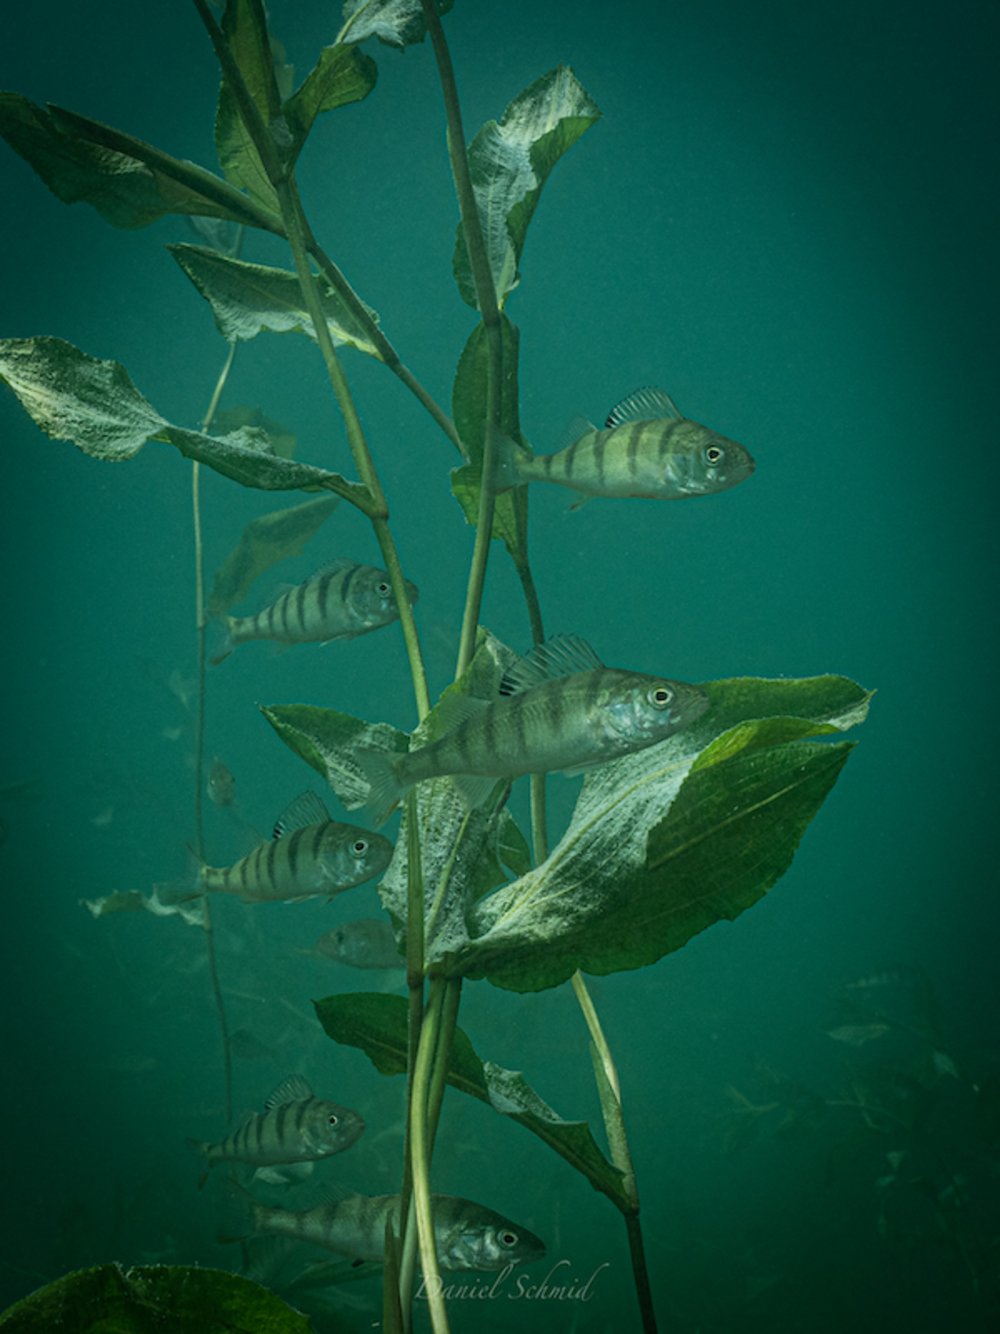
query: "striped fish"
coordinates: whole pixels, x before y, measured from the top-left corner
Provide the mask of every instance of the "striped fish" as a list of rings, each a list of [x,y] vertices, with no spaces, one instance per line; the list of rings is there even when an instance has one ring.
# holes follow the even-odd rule
[[[734,486],[752,474],[755,461],[744,447],[683,416],[663,389],[641,388],[612,409],[602,430],[581,419],[574,428],[572,442],[555,454],[531,456],[506,438],[499,442],[496,485],[499,492],[530,481],[549,481],[592,496],[633,497],[669,500],[714,493]]]
[[[360,1261],[383,1259],[386,1222],[391,1218],[398,1233],[400,1196],[392,1195],[370,1197],[353,1194],[299,1212],[261,1204],[235,1183],[229,1183],[221,1240],[233,1241],[259,1234],[271,1234],[315,1244]],[[545,1246],[537,1236],[492,1210],[460,1197],[432,1195],[435,1241],[441,1269],[498,1271],[510,1264],[533,1261],[545,1256]]]
[[[225,616],[226,638],[212,664],[219,664],[241,642],[258,639],[276,640],[286,644],[350,639],[387,625],[399,618],[387,571],[341,559],[331,563],[303,582],[285,592],[272,604],[252,616],[242,617]],[[410,581],[404,581],[409,602],[414,603],[420,594]]]
[[[330,897],[368,880],[385,870],[392,855],[392,845],[385,837],[357,826],[331,820],[322,802],[311,792],[303,793],[292,802],[277,821],[273,836],[231,866],[221,868],[200,866],[195,893],[213,892],[230,894],[246,902],[298,901],[324,895]]]
[[[574,635],[550,639],[521,658],[505,675],[500,698],[490,701],[454,695],[439,706],[438,721],[449,729],[435,742],[403,754],[372,750],[356,751],[354,758],[371,788],[367,805],[376,823],[384,819],[408,787],[423,780],[451,774],[470,807],[484,800],[498,779],[551,771],[576,772],[644,748],[676,732],[701,715],[709,705],[706,695],[696,686],[623,670],[606,668],[588,644]]]
[[[364,1132],[364,1122],[357,1112],[314,1095],[307,1081],[299,1075],[291,1075],[267,1098],[263,1113],[252,1113],[237,1130],[217,1143],[189,1138],[188,1145],[206,1158],[209,1168],[220,1162],[244,1162],[262,1170],[279,1165],[311,1163],[348,1149]]]

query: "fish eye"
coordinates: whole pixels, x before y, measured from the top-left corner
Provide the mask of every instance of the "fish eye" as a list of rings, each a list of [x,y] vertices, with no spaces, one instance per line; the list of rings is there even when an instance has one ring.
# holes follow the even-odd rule
[[[334,1127],[339,1124],[339,1117],[335,1114],[332,1113],[328,1115],[327,1121],[329,1126]]]
[[[724,451],[720,446],[712,444],[706,447],[704,453],[706,461],[713,466],[719,463],[724,458]]]
[[[352,852],[357,858],[362,856],[368,851],[368,842],[362,839],[357,839],[352,845]]]
[[[657,709],[663,709],[669,707],[673,699],[673,693],[668,687],[660,686],[651,689],[648,693],[647,697],[650,704]]]
[[[391,585],[385,581],[381,581],[376,586],[376,590],[379,596],[383,598],[388,598],[391,594]]]
[[[503,1230],[498,1235],[498,1239],[501,1245],[507,1248],[513,1248],[518,1242],[518,1235],[514,1232],[510,1230]]]

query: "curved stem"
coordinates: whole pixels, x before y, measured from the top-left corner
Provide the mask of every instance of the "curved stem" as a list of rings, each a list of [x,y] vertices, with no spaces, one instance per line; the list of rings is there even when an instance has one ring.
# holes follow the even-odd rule
[[[436,977],[431,979],[427,1008],[421,1029],[417,1058],[413,1069],[410,1113],[411,1168],[419,1245],[432,1325],[435,1334],[448,1334],[449,1326],[444,1300],[436,1251],[429,1177],[430,1135],[428,1111],[433,1069],[437,1055],[445,986],[444,978]]]

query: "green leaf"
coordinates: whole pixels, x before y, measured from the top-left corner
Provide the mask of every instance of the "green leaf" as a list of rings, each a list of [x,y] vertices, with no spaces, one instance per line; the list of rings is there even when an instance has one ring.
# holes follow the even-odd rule
[[[421,0],[346,0],[343,10],[345,22],[337,42],[359,43],[374,35],[384,43],[400,49],[407,45],[422,42],[426,33]],[[435,0],[438,14],[446,13],[452,8],[453,0]]]
[[[416,789],[415,800],[420,839],[421,873],[425,897],[425,962],[442,964],[468,945],[467,915],[473,902],[508,878],[500,865],[498,844],[501,815],[491,802],[470,810],[448,776],[419,783]],[[410,747],[432,743],[455,724],[451,707],[457,697],[492,698],[497,695],[502,674],[516,656],[486,630],[480,629],[475,657],[460,679],[447,688],[411,738]],[[392,860],[377,889],[384,906],[398,924],[406,922],[408,895],[408,807],[406,807]]]
[[[297,276],[294,272],[241,260],[221,254],[213,248],[176,242],[166,247],[200,293],[211,305],[218,330],[228,340],[248,340],[265,330],[281,333],[295,331],[316,338],[311,318],[304,306]],[[335,344],[349,344],[378,358],[370,330],[378,321],[378,315],[366,306],[371,322],[366,325],[353,312],[321,274],[316,280],[331,337]]]
[[[210,614],[221,614],[245,598],[256,579],[265,571],[280,561],[301,553],[307,543],[340,502],[334,497],[323,497],[260,516],[245,528],[237,545],[216,573],[208,603]]]
[[[481,1061],[467,1035],[460,1028],[455,1031],[447,1081],[453,1087],[485,1103],[529,1129],[622,1209],[629,1208],[619,1173],[600,1151],[586,1122],[562,1120],[525,1081],[521,1073]],[[382,1074],[405,1074],[407,1066],[407,1003],[402,997],[371,993],[341,994],[313,1003],[323,1028],[334,1041],[361,1049]]]
[[[5,1334],[50,1334],[57,1329],[72,1334],[156,1334],[168,1328],[172,1334],[292,1334],[312,1334],[309,1320],[262,1286],[242,1276],[207,1268],[182,1266],[145,1266],[126,1269],[115,1263],[68,1274],[0,1312],[0,1330]]]
[[[296,155],[301,148],[318,114],[365,99],[377,82],[377,67],[374,60],[353,46],[333,45],[323,49],[315,66],[292,97],[285,104],[285,113],[295,144]]]
[[[508,106],[500,122],[487,121],[468,148],[473,187],[499,305],[519,281],[518,269],[527,230],[542,188],[556,162],[602,114],[567,66],[559,66],[526,89]],[[454,273],[463,299],[476,310],[478,305],[472,271],[462,230],[459,226],[453,262]]]
[[[306,705],[261,706],[261,712],[285,744],[325,778],[347,809],[352,809],[364,804],[368,795],[368,785],[354,762],[354,753],[359,747],[405,752],[408,747],[408,735],[386,724],[372,724],[335,710]]]
[[[798,681],[741,679],[707,684],[711,709],[689,728],[659,744],[590,771],[566,833],[544,863],[479,903],[472,924],[474,940],[452,967],[514,990],[536,990],[559,984],[578,969],[599,974],[643,966],[684,945],[695,934],[723,918],[733,919],[763,896],[789,866],[804,831],[832,787],[852,747],[850,743],[824,744],[804,738],[840,731],[863,720],[871,694],[844,677],[821,677]]]
[[[108,221],[121,228],[140,228],[167,214],[198,215],[230,220],[284,235],[280,216],[259,207],[224,180],[190,162],[179,160],[140,140],[97,122],[56,107],[42,108],[17,93],[0,93],[0,133],[63,203],[88,202]]]
[[[476,526],[479,509],[487,406],[488,342],[485,327],[480,322],[473,330],[460,357],[453,386],[452,403],[454,421],[469,462],[451,473],[452,490],[463,509],[467,522]],[[518,380],[519,331],[506,315],[502,315],[503,377],[501,386],[500,427],[502,433],[513,439],[519,439]],[[504,542],[515,562],[523,564],[528,560],[523,535],[526,530],[527,488],[520,487],[496,497],[492,536]]]
[[[221,28],[247,90],[259,113],[264,126],[279,143],[280,128],[274,123],[280,112],[271,42],[266,26],[263,6],[250,3],[246,0],[228,0],[222,17]],[[225,76],[220,85],[215,127],[215,142],[218,159],[227,180],[235,186],[245,188],[253,199],[266,209],[277,213],[280,207],[253,140],[240,114],[239,103]]]
[[[94,359],[62,339],[44,337],[0,340],[0,374],[38,426],[52,438],[68,440],[93,457],[116,462],[133,458],[149,439],[164,442],[243,485],[263,490],[331,490],[364,507],[369,495],[366,488],[322,469],[284,459],[271,452],[265,434],[247,427],[219,438],[173,426],[162,418],[135,387],[124,368],[117,362]]]

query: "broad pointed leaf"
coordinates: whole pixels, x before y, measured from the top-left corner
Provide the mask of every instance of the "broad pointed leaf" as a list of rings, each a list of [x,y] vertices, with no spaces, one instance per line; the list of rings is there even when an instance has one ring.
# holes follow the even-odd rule
[[[250,3],[246,0],[227,0],[221,26],[229,49],[240,71],[241,77],[267,131],[278,143],[281,129],[276,123],[280,110],[271,41],[266,26],[263,6]],[[216,151],[220,165],[228,181],[244,189],[266,209],[277,212],[279,207],[274,189],[261,162],[257,149],[240,113],[239,102],[228,80],[224,76],[220,88],[215,127]]]
[[[560,66],[535,82],[510,103],[499,123],[490,120],[479,132],[468,149],[473,186],[498,302],[502,305],[519,280],[518,268],[528,227],[543,186],[556,162],[599,117],[601,113],[568,67]],[[454,271],[462,297],[472,308],[479,308],[463,232],[459,226],[454,255]]]
[[[469,461],[451,473],[452,490],[461,505],[467,521],[474,526],[478,523],[486,420],[489,349],[486,328],[480,323],[473,330],[460,357],[453,386],[452,407],[456,427]],[[503,374],[500,405],[500,430],[512,439],[519,439],[518,384],[519,333],[516,327],[504,314],[501,318],[503,355]],[[527,488],[520,487],[496,497],[492,536],[504,542],[515,562],[524,563],[527,559],[524,536],[527,518]]]
[[[340,502],[335,497],[322,497],[295,506],[259,516],[245,528],[237,545],[216,573],[208,603],[209,613],[221,614],[245,598],[256,579],[265,571],[278,562],[300,553],[307,543]]]
[[[469,951],[452,966],[514,990],[535,990],[559,984],[579,968],[597,974],[643,966],[684,945],[691,936],[724,918],[732,919],[762,897],[788,868],[803,833],[835,781],[852,745],[809,742],[806,737],[838,732],[863,720],[870,694],[846,678],[823,677],[800,681],[733,680],[707,684],[713,707],[690,728],[657,745],[589,772],[569,827],[547,861],[477,905]]]
[[[285,104],[285,113],[295,144],[296,153],[300,150],[317,115],[363,99],[372,91],[377,80],[377,67],[374,61],[355,47],[337,44],[324,48],[316,64],[299,88]]]
[[[423,41],[426,31],[421,0],[346,0],[343,10],[345,24],[338,36],[338,42],[359,43],[372,36],[389,45],[399,48]],[[436,0],[436,8],[439,14],[447,13],[452,7],[453,0]]]
[[[94,359],[65,341],[50,337],[0,340],[0,378],[8,384],[37,425],[51,437],[68,440],[93,457],[117,462],[134,457],[149,439],[165,442],[243,485],[264,490],[330,490],[364,506],[368,490],[332,472],[279,457],[270,452],[266,436],[246,427],[220,438],[170,425],[141,395],[120,363]]]
[[[247,340],[266,330],[281,333],[296,331],[315,337],[312,321],[304,306],[298,279],[294,272],[228,257],[211,248],[182,243],[166,246],[199,292],[210,302],[219,332],[227,339]],[[357,317],[323,276],[316,278],[331,337],[335,344],[348,343],[373,356],[379,356],[371,339],[371,330],[378,321],[376,313],[365,306],[370,318],[367,324]]]
[[[601,1152],[585,1122],[564,1120],[551,1109],[519,1073],[479,1059],[466,1033],[456,1028],[447,1078],[453,1087],[485,1103],[531,1130],[623,1210],[628,1208],[619,1173]],[[407,1062],[407,1002],[401,997],[372,993],[341,994],[314,1003],[317,1014],[327,1034],[339,1043],[361,1048],[382,1074],[406,1074]]]
[[[126,1268],[115,1263],[69,1273],[26,1297],[0,1314],[0,1330],[5,1334],[48,1334],[59,1329],[71,1334],[149,1334],[154,1330],[170,1330],[172,1334],[297,1334],[311,1334],[311,1322],[263,1286],[239,1275],[203,1267],[154,1265]]]
[[[386,724],[372,724],[335,710],[306,705],[262,706],[261,712],[287,746],[325,778],[345,806],[351,810],[365,803],[369,787],[352,757],[360,747],[405,752],[408,747],[408,735]]]
[[[63,202],[90,202],[111,224],[128,229],[144,226],[167,214],[197,215],[221,218],[283,234],[280,217],[257,206],[232,185],[193,163],[177,159],[144,142],[101,123],[56,107],[42,108],[16,93],[0,93],[0,133]]]

